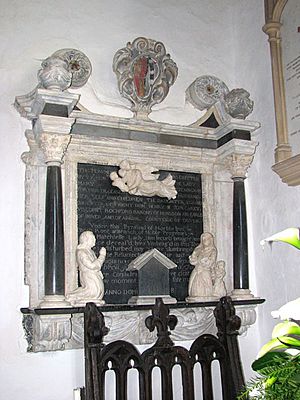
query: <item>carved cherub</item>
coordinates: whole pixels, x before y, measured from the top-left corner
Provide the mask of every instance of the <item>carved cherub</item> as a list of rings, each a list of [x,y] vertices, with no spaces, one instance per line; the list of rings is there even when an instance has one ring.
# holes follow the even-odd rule
[[[156,195],[160,197],[167,197],[168,199],[172,199],[176,198],[177,192],[175,188],[175,181],[170,174],[164,180],[159,180],[159,174],[152,172],[157,172],[158,170],[147,164],[136,164],[127,160],[123,160],[120,164],[120,168],[118,172],[113,172],[109,175],[112,181],[112,185],[117,187],[122,191],[134,195],[151,197]]]
[[[226,296],[227,293],[224,281],[224,278],[226,274],[225,267],[225,263],[222,259],[216,263],[216,265],[215,270],[213,276],[213,295],[219,298]]]

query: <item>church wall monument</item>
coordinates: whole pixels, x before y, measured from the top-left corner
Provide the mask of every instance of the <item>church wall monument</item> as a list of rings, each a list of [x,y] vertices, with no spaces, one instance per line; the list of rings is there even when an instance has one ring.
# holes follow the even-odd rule
[[[84,85],[92,71],[91,63],[83,53],[73,49],[61,49],[45,60],[38,74],[38,86],[26,95],[16,97],[15,106],[22,116],[32,121],[32,128],[25,132],[30,150],[21,156],[26,165],[25,189],[26,193],[25,216],[25,283],[29,285],[29,307],[24,310],[24,326],[31,351],[60,350],[82,346],[82,316],[80,307],[92,297],[97,296],[99,306],[103,307],[107,319],[113,321],[110,335],[115,339],[130,334],[136,343],[147,343],[150,339],[141,327],[137,330],[129,327],[138,319],[143,320],[142,312],[128,307],[128,300],[137,294],[138,286],[136,271],[127,270],[130,263],[154,248],[178,267],[169,270],[170,295],[177,301],[176,307],[185,308],[188,292],[189,278],[195,264],[190,257],[204,231],[213,235],[220,263],[215,265],[214,272],[220,288],[212,291],[212,300],[220,295],[224,287],[244,304],[240,311],[245,328],[255,321],[255,313],[248,278],[246,213],[244,181],[255,152],[256,143],[250,135],[260,124],[246,119],[253,106],[248,93],[243,89],[222,92],[217,88],[227,86],[213,77],[199,77],[200,84],[189,89],[192,104],[197,108],[204,106],[205,114],[188,127],[151,121],[151,109],[162,102],[177,79],[178,68],[162,43],[151,39],[138,38],[116,52],[113,64],[120,93],[127,99],[133,114],[133,118],[121,118],[91,113],[80,105],[80,95],[68,90]],[[191,337],[190,330],[183,327],[212,313],[212,308],[194,305],[180,312],[180,341]],[[82,260],[79,255],[83,232],[88,232],[89,239],[84,250],[89,257]],[[86,275],[95,267],[97,273],[85,284]],[[243,213],[233,216],[233,210],[239,203]],[[91,290],[96,281],[97,290]],[[189,318],[192,311],[194,319]]]

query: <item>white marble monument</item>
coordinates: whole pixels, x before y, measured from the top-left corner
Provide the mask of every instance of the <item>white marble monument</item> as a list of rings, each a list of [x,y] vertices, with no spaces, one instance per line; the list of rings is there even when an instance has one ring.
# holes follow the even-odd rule
[[[154,176],[149,182],[163,182],[155,178],[153,166],[159,170],[201,174],[202,212],[203,231],[213,234],[220,256],[226,263],[226,277],[221,264],[210,276],[209,292],[215,299],[224,292],[223,281],[230,292],[232,288],[232,275],[227,271],[232,265],[232,248],[227,244],[232,242],[232,229],[233,170],[246,170],[251,164],[257,143],[251,139],[251,133],[260,127],[258,122],[232,118],[224,109],[224,103],[217,101],[213,106],[220,118],[218,127],[184,126],[151,121],[147,117],[153,105],[158,104],[165,98],[177,75],[177,66],[165,52],[163,45],[159,42],[138,38],[132,45],[118,52],[114,60],[114,68],[117,74],[120,91],[130,100],[135,117],[130,119],[91,113],[79,104],[80,94],[68,92],[68,88],[78,88],[86,82],[91,72],[91,65],[86,56],[74,49],[63,49],[52,54],[51,59],[44,62],[43,69],[51,68],[52,81],[56,72],[60,71],[52,83],[40,74],[38,86],[26,95],[16,97],[15,106],[21,115],[32,122],[32,128],[25,131],[29,150],[21,156],[26,165],[25,186],[25,282],[29,287],[28,308],[21,310],[24,314],[24,327],[30,351],[48,351],[82,347],[83,331],[83,315],[77,310],[66,308],[63,301],[55,307],[61,307],[60,314],[51,314],[48,309],[40,315],[35,310],[40,310],[45,298],[44,269],[45,244],[44,240],[45,216],[45,182],[48,165],[62,167],[62,175],[65,257],[64,291],[73,304],[83,304],[88,297],[103,301],[100,270],[105,257],[103,249],[100,261],[89,247],[85,249],[98,271],[98,289],[79,301],[79,295],[83,288],[78,287],[78,264],[83,280],[88,268],[87,263],[79,258],[78,243],[78,205],[77,201],[78,167],[79,163],[118,167],[126,159],[135,164],[152,166],[147,173]],[[145,333],[144,320],[149,310],[105,312],[105,317],[111,329],[108,340],[125,339],[138,343],[149,343],[152,339]],[[213,325],[213,307],[194,307],[173,310],[180,320],[174,340],[192,339],[199,334],[199,326],[206,330]],[[159,75],[164,88],[158,97],[154,96],[158,81],[153,82],[149,72],[139,86],[137,69],[145,63],[152,72],[154,60],[164,61],[154,73]],[[255,321],[255,302],[237,307],[237,312],[242,318],[243,332]],[[193,298],[201,284],[191,282],[191,294]],[[150,194],[143,184],[135,191]],[[121,185],[125,192],[130,191],[127,182]],[[122,69],[127,59],[132,68]],[[176,196],[174,184],[169,198]],[[139,43],[145,44],[144,51],[139,47]],[[135,83],[132,71],[137,74]],[[123,178],[120,174],[112,178]],[[112,232],[112,240],[116,239]]]
[[[186,301],[190,303],[208,301],[213,301],[227,294],[224,282],[225,273],[225,261],[217,261],[217,250],[214,242],[214,238],[212,234],[208,232],[204,232],[201,236],[199,245],[195,248],[193,252],[189,257],[190,264],[194,266],[194,267],[189,278],[188,295]]]
[[[100,250],[98,258],[92,249],[95,245],[96,241],[95,235],[90,231],[85,231],[80,235],[76,253],[76,258],[79,271],[80,285],[78,288],[67,294],[66,299],[74,306],[84,306],[88,302],[93,302],[98,305],[102,305],[106,303],[103,299],[104,293],[104,287],[103,276],[101,269],[106,257],[106,250],[103,246]]]

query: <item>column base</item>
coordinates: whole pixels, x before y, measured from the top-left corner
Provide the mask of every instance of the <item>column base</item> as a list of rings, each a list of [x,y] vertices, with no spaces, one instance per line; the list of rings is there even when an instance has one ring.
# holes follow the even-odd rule
[[[231,292],[230,296],[233,300],[237,300],[252,299],[255,297],[251,292],[250,289],[235,289]]]
[[[162,295],[148,296],[144,295],[146,296],[133,296],[128,300],[128,304],[137,305],[142,305],[155,304],[157,296],[158,297],[160,297],[164,303],[165,304],[173,304],[177,303],[177,302],[176,298],[174,298],[168,295]]]
[[[40,304],[40,308],[59,308],[72,307],[72,306],[67,300],[66,302],[65,296],[61,295],[46,295],[45,294],[44,299]]]
[[[72,306],[77,307],[85,307],[88,302],[92,302],[96,304],[97,306],[101,306],[105,304],[105,302],[104,300],[95,298],[96,299],[90,298],[92,299],[79,300],[81,299],[75,300],[77,299],[71,300],[70,298],[70,302]]]
[[[215,296],[189,296],[185,299],[187,303],[208,302],[206,301],[215,301],[219,300],[219,297]]]

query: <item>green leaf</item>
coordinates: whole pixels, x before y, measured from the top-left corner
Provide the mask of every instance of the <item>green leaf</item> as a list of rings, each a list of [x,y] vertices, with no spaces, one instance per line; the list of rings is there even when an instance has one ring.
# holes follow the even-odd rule
[[[281,336],[271,340],[262,347],[258,354],[258,357],[262,357],[265,354],[270,351],[282,351],[287,348],[289,348],[300,349],[300,341],[296,338],[288,336]]]
[[[275,352],[269,351],[261,357],[256,360],[252,363],[252,369],[255,371],[259,371],[265,368],[279,364],[287,360],[292,357],[288,354],[284,352]]]
[[[287,347],[277,338],[274,338],[265,344],[261,349],[258,354],[258,357],[262,357],[265,354],[271,351],[272,351],[283,348],[283,349]]]
[[[299,335],[300,337],[300,327],[297,323],[290,321],[287,320],[276,325],[273,330],[272,335],[272,339],[276,338],[280,336],[289,335]]]
[[[296,349],[300,349],[300,340],[296,338],[289,336],[280,336],[282,337],[278,337],[278,339],[281,343],[287,347],[290,347]]]
[[[299,228],[288,228],[283,231],[277,233],[261,241],[260,243],[263,244],[266,242],[271,242],[278,241],[287,243],[295,247],[300,250],[300,241]]]

